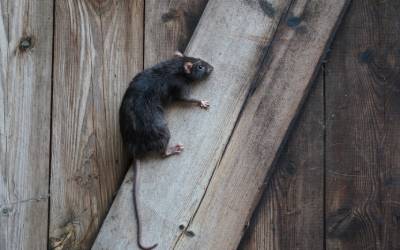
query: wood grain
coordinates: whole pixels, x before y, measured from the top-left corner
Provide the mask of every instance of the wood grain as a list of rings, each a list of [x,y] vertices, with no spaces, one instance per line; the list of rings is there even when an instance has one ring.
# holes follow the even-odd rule
[[[187,230],[194,232],[195,237],[181,236],[176,245],[176,249],[233,249],[237,247],[254,208],[258,202],[263,189],[265,177],[269,175],[272,166],[286,137],[288,131],[317,72],[321,57],[349,2],[345,0],[299,0],[292,3],[287,16],[280,26],[267,56],[265,66],[258,73],[260,77],[254,83],[247,102],[224,153],[211,178],[198,208],[191,219]]]
[[[146,0],[145,5],[145,17],[144,66],[149,67],[163,60],[170,58],[175,50],[184,51],[206,5],[209,0],[172,0],[168,1],[150,0]]]
[[[326,143],[326,186],[327,190],[326,197],[327,219],[326,223],[327,239],[327,249],[400,249],[400,191],[399,187],[400,179],[399,157],[400,115],[400,90],[399,86],[400,76],[400,36],[399,32],[400,22],[398,15],[400,8],[400,1],[390,1],[368,0],[366,1],[354,1],[334,44],[331,57],[327,65],[326,78],[326,110],[327,114]]]
[[[244,237],[239,248],[245,250],[268,249],[274,250],[283,249],[299,249],[318,250],[323,249],[324,243],[324,137],[324,100],[323,71],[321,70],[318,78],[306,102],[285,146],[269,180],[265,180],[266,189],[254,214],[249,228]]]
[[[139,170],[139,193],[138,198],[140,202],[144,244],[159,242],[159,249],[172,249],[181,235],[180,225],[187,225],[195,212],[201,200],[209,180],[228,140],[246,96],[257,65],[264,54],[264,47],[270,43],[282,14],[289,5],[289,1],[277,0],[271,2],[274,9],[274,14],[268,13],[258,6],[246,1],[210,0],[186,51],[188,55],[200,57],[208,61],[215,67],[215,71],[207,81],[198,85],[193,91],[193,95],[202,98],[208,98],[211,102],[211,108],[209,112],[198,109],[183,107],[177,107],[170,109],[167,115],[172,136],[171,144],[181,142],[186,145],[184,153],[178,157],[174,157],[167,159],[144,159]],[[105,242],[110,239],[126,247],[136,248],[136,240],[127,227],[135,224],[124,225],[106,222],[96,241]],[[133,210],[125,210],[122,204],[126,198],[131,200],[131,189],[120,189],[120,195],[115,201],[108,216],[111,221],[112,215],[119,215],[126,222]]]
[[[51,77],[53,18],[53,0],[36,1],[24,0],[17,0],[13,1],[1,0],[0,7],[0,150],[0,249],[47,249],[48,213],[49,153],[50,147]]]
[[[56,1],[55,20],[54,81],[53,133],[51,187],[50,239],[52,247],[56,249],[88,249],[91,245],[125,172],[128,165],[124,156],[118,128],[118,108],[124,92],[131,78],[143,68],[143,15],[144,5],[142,0],[69,1]]]

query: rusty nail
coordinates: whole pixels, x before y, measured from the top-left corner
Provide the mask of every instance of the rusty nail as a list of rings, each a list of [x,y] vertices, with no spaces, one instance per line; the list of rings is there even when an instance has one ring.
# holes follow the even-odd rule
[[[193,231],[186,231],[185,234],[189,237],[194,237],[195,235]]]

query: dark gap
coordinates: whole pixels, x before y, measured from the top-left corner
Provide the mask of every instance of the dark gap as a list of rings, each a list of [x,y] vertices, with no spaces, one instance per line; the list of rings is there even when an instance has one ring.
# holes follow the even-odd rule
[[[53,107],[54,79],[54,69],[55,71],[54,63],[55,47],[55,43],[56,13],[56,0],[54,0],[53,3],[53,17],[52,22],[53,20],[52,43],[52,50],[51,67],[52,65],[51,74],[51,88],[50,111],[50,132],[49,151],[49,155],[48,186],[48,216],[47,239],[47,249],[50,249],[50,244],[49,246],[50,239],[50,235],[51,201],[51,181],[52,159],[52,149],[53,127]]]
[[[326,223],[327,217],[326,213],[327,209],[326,203],[327,191],[327,185],[326,181],[327,177],[326,170],[327,163],[326,156],[327,150],[326,146],[327,130],[327,122],[326,87],[326,78],[327,80],[326,73],[327,64],[326,62],[322,64],[323,73],[322,71],[323,77],[323,118],[324,122],[323,133],[323,239],[323,249],[326,250],[327,248],[327,229],[326,231],[327,221]],[[347,1],[334,26],[332,31],[331,36],[326,45],[324,58],[327,58],[334,39],[339,28],[343,20],[344,15],[348,12],[350,5],[352,1]]]
[[[322,70],[323,80],[322,84],[323,86],[323,123],[324,121],[323,128],[323,198],[322,196],[323,202],[323,249],[326,250],[326,198],[326,124],[327,126],[326,119],[326,68],[326,64],[325,62],[322,66]]]
[[[143,26],[142,33],[142,68],[144,71],[145,63],[145,38],[146,22],[146,17],[145,19],[146,13],[146,0],[143,0],[143,19],[142,28]]]

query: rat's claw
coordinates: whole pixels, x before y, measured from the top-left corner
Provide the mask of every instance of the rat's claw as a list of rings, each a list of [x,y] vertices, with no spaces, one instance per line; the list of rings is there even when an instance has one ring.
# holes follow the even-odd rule
[[[208,109],[210,106],[209,102],[205,100],[201,100],[200,103],[200,107],[203,109]]]
[[[175,146],[175,152],[178,153],[182,152],[184,148],[182,144],[178,144],[176,145]]]

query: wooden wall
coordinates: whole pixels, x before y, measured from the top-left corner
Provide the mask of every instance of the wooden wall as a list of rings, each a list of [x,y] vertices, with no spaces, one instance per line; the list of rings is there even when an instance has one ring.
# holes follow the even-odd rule
[[[170,56],[175,49],[184,50],[208,0],[33,0],[0,0],[0,249],[89,249],[93,242],[128,166],[118,133],[117,110],[123,93],[130,79],[142,69]],[[266,190],[239,249],[400,249],[400,170],[399,164],[400,112],[400,34],[400,2],[396,0],[354,0],[332,46],[332,50],[300,116],[271,178],[266,181]]]
[[[52,247],[75,248],[89,248],[108,210],[114,194],[117,190],[128,165],[123,153],[119,132],[118,117],[118,108],[124,92],[131,78],[143,68],[143,12],[144,4],[143,0],[105,1],[69,1],[55,1],[55,21],[53,80],[53,115],[51,177],[50,191],[52,195],[50,201],[50,213],[49,234]]]
[[[339,33],[326,69],[326,193],[325,200],[327,217],[326,221],[327,249],[400,249],[400,243],[400,167],[400,57],[400,17],[400,1],[391,1],[369,0],[365,1],[354,1],[351,11]]]
[[[120,140],[118,128],[118,107],[128,83],[136,73],[142,70],[144,64],[150,65],[172,55],[175,49],[184,50],[187,44],[207,1],[161,1],[127,0],[86,1],[68,0],[56,1],[0,0],[0,84],[0,174],[0,249],[44,249],[48,247],[56,249],[88,249],[92,244],[127,169],[128,165]]]
[[[355,1],[352,4],[342,23],[320,76],[299,118],[272,177],[266,185],[266,190],[240,248],[248,250],[265,249],[400,249],[400,223],[399,152],[400,76],[400,41],[399,36],[400,20],[398,16],[400,9],[400,2],[395,0],[382,1],[378,0]]]

